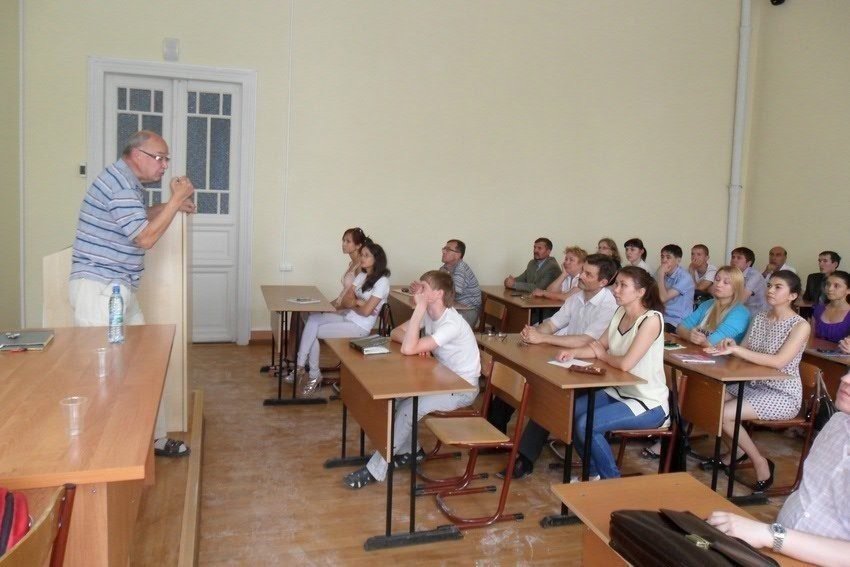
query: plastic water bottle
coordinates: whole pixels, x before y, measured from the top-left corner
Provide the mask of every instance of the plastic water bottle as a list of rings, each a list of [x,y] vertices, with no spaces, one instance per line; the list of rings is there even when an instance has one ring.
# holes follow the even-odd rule
[[[119,285],[113,285],[112,295],[109,300],[108,308],[109,314],[108,343],[124,343],[124,304]]]

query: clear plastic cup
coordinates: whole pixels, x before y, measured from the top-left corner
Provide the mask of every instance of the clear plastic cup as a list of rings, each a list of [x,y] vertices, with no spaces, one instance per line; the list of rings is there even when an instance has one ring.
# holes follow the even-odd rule
[[[98,364],[97,368],[98,368],[97,376],[101,379],[105,378],[107,375],[107,348],[99,348],[94,352],[96,352]]]
[[[60,399],[60,405],[66,418],[69,436],[76,436],[80,434],[83,426],[83,420],[86,408],[87,398],[82,396],[73,396]]]

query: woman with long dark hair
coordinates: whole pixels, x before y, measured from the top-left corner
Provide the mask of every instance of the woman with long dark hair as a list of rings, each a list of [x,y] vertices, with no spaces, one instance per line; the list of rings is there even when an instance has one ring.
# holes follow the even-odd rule
[[[752,324],[742,345],[738,345],[734,339],[728,338],[704,350],[713,355],[732,355],[752,363],[773,368],[784,374],[792,375],[791,379],[752,381],[747,383],[743,393],[741,419],[779,420],[790,419],[798,414],[802,400],[802,387],[799,369],[799,364],[810,334],[810,325],[793,310],[793,303],[801,294],[801,280],[795,273],[788,270],[780,270],[772,274],[767,284],[766,299],[770,310],[760,312],[753,317]],[[755,492],[761,492],[772,486],[775,466],[772,461],[763,457],[745,429],[739,426],[738,433],[740,455],[733,456],[739,464],[749,458],[753,464],[756,475]],[[723,431],[726,436],[732,438],[735,427],[736,405],[733,401],[737,394],[737,385],[727,388],[726,399],[729,403],[724,404]]]
[[[354,279],[351,286],[341,299],[336,313],[318,313],[309,316],[305,324],[297,357],[296,377],[299,381],[302,398],[311,395],[319,386],[322,378],[319,370],[320,338],[358,338],[370,335],[381,308],[388,298],[390,287],[389,279],[390,271],[387,266],[387,257],[382,247],[367,238],[360,249],[360,272]]]
[[[595,392],[592,402],[595,408],[589,469],[592,478],[619,478],[620,473],[605,435],[607,431],[618,429],[639,429],[659,427],[668,417],[668,390],[663,366],[664,340],[663,305],[660,299],[656,282],[646,270],[635,266],[626,266],[617,273],[613,293],[619,307],[610,323],[606,334],[582,348],[563,350],[557,356],[557,360],[564,361],[574,358],[596,358],[645,380],[647,384],[613,387]],[[574,443],[582,455],[585,435],[588,395],[577,398],[574,420]]]
[[[360,250],[368,238],[360,227],[346,229],[342,237],[342,252],[349,256],[350,261],[347,268],[341,279],[342,288],[338,297],[331,302],[335,307],[339,306],[342,299],[352,285],[354,279],[360,272]]]

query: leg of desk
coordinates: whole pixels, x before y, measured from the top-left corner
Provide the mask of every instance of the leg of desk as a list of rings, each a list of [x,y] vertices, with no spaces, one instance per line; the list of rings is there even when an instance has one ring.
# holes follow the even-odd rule
[[[735,421],[731,443],[730,456],[729,474],[727,486],[727,499],[731,499],[733,495],[737,452],[739,435],[739,430],[741,423],[741,419],[743,396],[745,386],[745,382],[742,381],[738,383],[738,389],[736,401],[736,408]]]
[[[394,441],[394,431],[396,408],[396,399],[391,400],[391,409],[390,413],[391,417],[389,441],[389,453],[386,457],[388,464],[387,476],[386,480],[387,486],[387,491],[386,524],[385,535],[388,539],[391,535],[392,529],[392,496],[394,465],[393,461]]]
[[[361,427],[361,437],[360,456],[348,457],[346,455],[347,421],[347,406],[343,403],[342,412],[342,426],[341,457],[328,459],[324,462],[324,468],[335,468],[362,465],[367,464],[368,458],[364,456],[364,446],[363,439],[364,433]]]
[[[112,565],[128,565],[131,543],[141,496],[143,481],[136,480],[110,483],[100,483],[81,485],[77,487],[64,565],[94,567]]]
[[[365,551],[443,541],[453,539],[462,539],[462,534],[456,526],[452,525],[441,526],[435,529],[419,532],[415,531],[415,485],[417,465],[415,456],[417,449],[418,397],[412,397],[412,416],[411,451],[412,455],[410,493],[410,527],[408,532],[393,535],[391,531],[392,525],[392,486],[394,465],[393,461],[394,443],[394,428],[396,409],[396,402],[392,400],[391,414],[393,424],[390,428],[390,437],[389,441],[390,453],[387,457],[389,464],[387,474],[387,509],[386,532],[384,536],[375,536],[368,539],[364,545]]]
[[[549,515],[544,517],[539,521],[542,528],[548,528],[574,524],[579,522],[577,517],[569,514],[569,510],[566,505],[562,503],[560,514]],[[568,442],[565,446],[563,468],[563,483],[569,483],[571,479],[571,471],[573,448],[572,442]],[[586,437],[582,468],[582,478],[587,479],[589,472],[587,463],[589,463],[589,451],[590,445]],[[587,416],[588,421],[586,426],[588,432],[592,433],[592,424],[593,416],[591,408],[593,404],[589,404]],[[575,403],[577,396],[573,395],[573,415],[575,415]],[[594,391],[588,389],[588,395],[592,395]]]
[[[744,391],[746,383],[743,381],[738,383],[738,392],[736,402],[736,407],[735,424],[730,452],[730,456],[729,475],[727,487],[727,499],[740,506],[766,504],[768,500],[764,493],[753,493],[738,497],[733,497],[733,492],[735,479],[736,461],[739,433],[739,429],[741,426],[741,417]]]
[[[322,397],[304,398],[298,398],[296,393],[297,383],[297,377],[293,381],[291,398],[283,399],[281,390],[284,370],[284,351],[288,349],[288,338],[284,337],[284,348],[281,352],[280,357],[280,362],[278,392],[278,398],[264,400],[264,405],[268,406],[289,405],[311,405],[326,404],[328,400]],[[300,312],[295,311],[293,322],[296,330],[295,335],[295,343],[294,348],[296,353],[300,346]],[[288,318],[288,312],[282,312],[284,316],[281,319],[281,333],[284,334],[284,317]],[[297,370],[297,359],[294,366]]]
[[[413,534],[415,531],[415,513],[417,468],[418,436],[418,396],[412,397],[411,428],[411,453],[410,496],[410,520],[409,533]]]
[[[712,480],[711,487],[714,492],[717,488],[718,478],[720,468],[719,464],[721,461],[721,448],[722,436],[716,436],[714,452],[713,461],[715,464],[712,469]]]

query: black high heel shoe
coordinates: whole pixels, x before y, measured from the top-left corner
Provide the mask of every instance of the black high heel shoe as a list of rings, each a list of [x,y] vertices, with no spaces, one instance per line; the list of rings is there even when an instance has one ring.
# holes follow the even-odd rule
[[[770,474],[768,478],[764,480],[757,481],[753,487],[753,493],[760,493],[765,491],[771,487],[774,481],[775,463],[769,459],[767,459],[768,464],[769,468]]]

